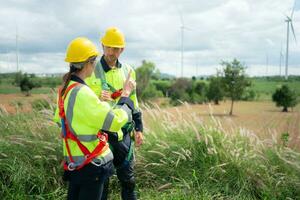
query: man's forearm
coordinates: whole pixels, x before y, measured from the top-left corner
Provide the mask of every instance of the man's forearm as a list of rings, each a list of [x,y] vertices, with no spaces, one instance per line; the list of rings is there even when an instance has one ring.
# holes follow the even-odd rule
[[[138,131],[143,132],[143,127],[142,118],[142,114],[140,111],[133,114],[133,120],[135,123],[135,131]]]

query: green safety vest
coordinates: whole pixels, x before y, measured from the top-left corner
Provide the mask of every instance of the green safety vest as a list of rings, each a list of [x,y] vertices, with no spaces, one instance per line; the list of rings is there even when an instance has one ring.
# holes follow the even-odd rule
[[[101,95],[101,91],[104,90],[115,92],[115,91],[123,88],[123,85],[128,75],[129,70],[131,69],[131,78],[135,80],[136,79],[134,70],[128,65],[127,64],[123,64],[120,68],[115,67],[117,68],[112,69],[107,72],[105,72],[102,66],[100,61],[98,61],[96,65],[95,69],[91,76],[86,79],[85,78],[85,83],[91,88],[98,97]],[[136,111],[138,111],[138,103],[135,90],[130,95],[130,99],[133,101]],[[109,103],[113,106],[114,106],[118,99]]]
[[[135,72],[130,66],[126,64],[122,64],[122,65],[119,69],[118,67],[111,69],[107,72],[104,71],[103,66],[102,66],[100,61],[98,61],[96,65],[95,69],[91,76],[86,79],[85,78],[85,83],[91,88],[98,97],[100,97],[102,90],[106,90],[112,92],[112,93],[118,90],[123,88],[123,85],[128,75],[130,68],[131,70],[131,78],[135,80],[136,79]],[[130,94],[129,98],[133,101],[135,110],[132,113],[139,112],[137,96],[135,91],[134,91]],[[117,132],[118,136],[118,140],[121,141],[123,138],[123,134],[122,130]],[[120,98],[118,98],[113,101],[109,102],[112,107],[114,106],[119,99]],[[132,124],[127,124],[131,128],[128,128],[132,130]]]
[[[86,85],[80,84],[69,91],[64,101],[64,108],[66,115],[66,119],[69,127],[72,133],[76,135],[80,141],[88,150],[92,152],[98,144],[97,132],[100,130],[112,132],[116,132],[120,131],[123,126],[129,121],[131,121],[132,112],[127,106],[123,106],[117,105],[113,110],[108,103],[100,101],[93,91],[88,87]],[[75,141],[69,140],[69,145],[74,162],[81,163],[84,159],[84,155],[80,149]],[[113,159],[113,156],[111,151],[108,147],[104,152],[93,160],[95,162],[102,165]],[[63,143],[63,154],[67,162],[70,162],[67,151],[65,143]],[[71,85],[75,81],[70,81],[69,85]]]

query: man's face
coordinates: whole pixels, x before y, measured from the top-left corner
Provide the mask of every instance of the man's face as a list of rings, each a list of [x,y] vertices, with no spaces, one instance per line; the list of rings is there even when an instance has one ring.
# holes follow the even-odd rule
[[[104,55],[107,61],[110,62],[116,62],[122,52],[123,52],[124,48],[119,48],[111,47],[103,46]]]

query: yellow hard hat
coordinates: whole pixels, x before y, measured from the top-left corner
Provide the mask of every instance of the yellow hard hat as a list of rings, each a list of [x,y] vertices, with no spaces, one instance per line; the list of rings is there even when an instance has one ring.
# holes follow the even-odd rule
[[[120,48],[124,48],[125,46],[125,38],[123,34],[118,28],[114,27],[111,27],[107,29],[105,35],[101,38],[101,42],[104,46]]]
[[[87,60],[91,57],[94,56],[98,56],[99,54],[99,53],[95,44],[88,39],[84,37],[79,37],[77,38],[76,38],[70,42],[67,48],[66,53],[65,61],[71,63],[83,62]]]

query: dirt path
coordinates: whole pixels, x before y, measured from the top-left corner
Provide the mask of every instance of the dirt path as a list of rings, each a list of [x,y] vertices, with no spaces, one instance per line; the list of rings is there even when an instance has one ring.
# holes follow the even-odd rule
[[[18,110],[22,112],[29,112],[32,110],[31,106],[31,102],[32,102],[37,99],[46,98],[48,98],[48,95],[44,94],[32,94],[32,95],[27,97],[23,94],[0,94],[0,109],[4,110],[11,114],[15,113],[17,108]]]

